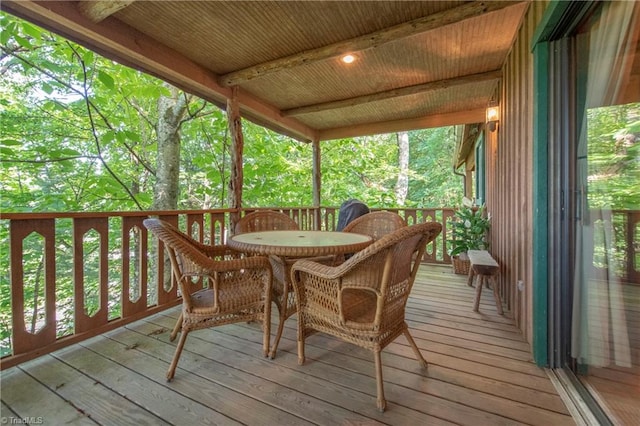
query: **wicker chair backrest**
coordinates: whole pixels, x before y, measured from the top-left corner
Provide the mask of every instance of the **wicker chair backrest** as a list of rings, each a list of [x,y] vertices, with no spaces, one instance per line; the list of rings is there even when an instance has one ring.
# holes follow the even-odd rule
[[[257,211],[248,214],[238,221],[235,227],[234,233],[238,234],[250,232],[255,232],[275,230],[298,230],[299,228],[298,224],[285,213],[274,211]]]
[[[402,217],[396,213],[388,211],[379,211],[375,212],[372,212],[359,217],[347,225],[343,231],[367,235],[372,237],[375,241],[388,234],[406,226],[406,223]]]
[[[354,255],[339,267],[344,280],[345,276],[350,275],[353,279],[364,278],[360,281],[367,286],[375,287],[384,294],[390,285],[407,280],[411,286],[419,265],[419,260],[422,256],[427,244],[434,240],[441,232],[442,225],[435,222],[429,222],[403,227],[382,237],[371,245]],[[371,274],[378,274],[377,279],[372,279]]]

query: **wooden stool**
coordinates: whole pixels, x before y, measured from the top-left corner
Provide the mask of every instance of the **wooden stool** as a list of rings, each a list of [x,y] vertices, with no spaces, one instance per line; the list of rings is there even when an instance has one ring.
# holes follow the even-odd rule
[[[488,286],[490,279],[492,282],[492,289],[498,313],[503,316],[503,310],[501,301],[498,293],[497,282],[495,278],[499,271],[499,265],[486,250],[469,250],[468,255],[471,263],[467,283],[468,287],[473,285],[474,274],[478,276],[478,281],[476,287],[476,291],[473,310],[479,312],[479,304],[483,285],[486,280]]]

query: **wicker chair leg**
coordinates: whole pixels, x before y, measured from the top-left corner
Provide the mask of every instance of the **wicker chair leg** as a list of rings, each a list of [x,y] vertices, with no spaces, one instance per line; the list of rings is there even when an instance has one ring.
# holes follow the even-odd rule
[[[299,337],[298,342],[298,365],[303,365],[305,361],[305,352],[304,345],[305,343],[303,338],[302,341]]]
[[[409,328],[405,328],[404,333],[405,336],[407,340],[412,348],[417,359],[423,368],[427,368],[428,364],[421,353],[415,342],[408,329]]]
[[[171,381],[174,377],[176,368],[187,337],[188,331],[183,330],[180,336],[172,362],[167,373],[167,381]]]
[[[277,331],[275,339],[269,355],[270,359],[274,359],[278,346],[280,340],[283,332],[284,324],[286,319],[285,315],[286,305],[281,309],[278,305],[279,311],[279,322]]]
[[[169,339],[170,341],[174,341],[178,333],[181,329],[182,327],[183,317],[182,313],[181,313],[170,335]]]
[[[377,407],[380,412],[384,412],[386,408],[386,401],[384,395],[383,382],[382,371],[381,352],[381,350],[374,351],[374,356],[376,372],[377,392]]]
[[[264,309],[263,330],[263,356],[265,357],[269,356],[270,337],[271,325],[270,311],[270,306],[266,304]]]

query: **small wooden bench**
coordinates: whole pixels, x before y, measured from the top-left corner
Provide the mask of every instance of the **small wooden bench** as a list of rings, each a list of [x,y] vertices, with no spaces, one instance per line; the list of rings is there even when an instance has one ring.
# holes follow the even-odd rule
[[[471,263],[467,283],[468,286],[473,286],[474,277],[477,276],[478,278],[476,286],[476,291],[473,310],[478,313],[480,299],[484,282],[490,283],[487,280],[492,279],[492,289],[498,313],[503,316],[503,310],[497,286],[497,282],[495,277],[499,271],[499,265],[486,250],[469,250],[468,255]]]

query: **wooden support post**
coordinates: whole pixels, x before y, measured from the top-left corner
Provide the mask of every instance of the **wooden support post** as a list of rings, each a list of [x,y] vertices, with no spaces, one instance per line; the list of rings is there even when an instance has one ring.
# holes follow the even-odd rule
[[[313,194],[314,220],[314,230],[321,230],[321,216],[320,212],[321,200],[321,153],[320,144],[318,139],[314,139],[312,142],[313,148],[313,182],[312,186]]]
[[[229,130],[232,138],[231,155],[231,167],[229,187],[229,208],[238,209],[230,214],[231,225],[231,232],[233,232],[235,225],[240,218],[240,210],[242,206],[243,170],[243,149],[244,145],[241,118],[238,99],[239,92],[239,88],[236,86],[232,88],[232,95],[227,101],[227,115]]]

